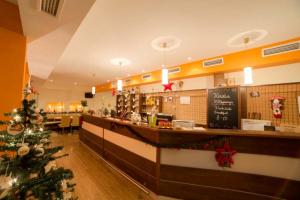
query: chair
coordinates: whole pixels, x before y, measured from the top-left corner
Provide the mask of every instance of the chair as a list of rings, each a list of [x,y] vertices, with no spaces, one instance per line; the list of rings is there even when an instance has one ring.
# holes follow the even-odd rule
[[[71,120],[70,116],[62,116],[61,119],[61,121],[59,125],[58,125],[60,129],[61,127],[62,133],[64,133],[64,129],[66,128],[70,128],[70,124]]]
[[[73,132],[73,128],[79,128],[80,124],[80,116],[78,115],[73,115],[71,125],[71,132]]]

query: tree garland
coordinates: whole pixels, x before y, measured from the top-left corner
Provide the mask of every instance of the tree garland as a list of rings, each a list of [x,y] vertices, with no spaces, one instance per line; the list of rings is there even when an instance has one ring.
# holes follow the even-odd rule
[[[111,122],[110,124],[111,130],[122,129],[126,129],[136,137],[143,142],[158,148],[167,148],[182,149],[180,148],[186,149],[203,150],[213,149],[216,151],[215,158],[217,162],[220,167],[231,167],[231,165],[235,163],[234,162],[232,157],[238,152],[231,147],[230,148],[229,141],[229,136],[212,136],[206,139],[204,139],[200,142],[189,142],[182,144],[163,144],[151,141],[151,140],[145,137],[135,130],[130,126],[116,123],[117,122]]]

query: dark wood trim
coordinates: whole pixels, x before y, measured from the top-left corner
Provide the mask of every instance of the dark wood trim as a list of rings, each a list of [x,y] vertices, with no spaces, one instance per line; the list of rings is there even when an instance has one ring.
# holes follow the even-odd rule
[[[156,167],[157,167],[156,163],[153,162],[136,154],[131,152],[112,143],[106,140],[104,140],[104,151],[108,151],[114,154],[118,157],[123,158],[121,159],[129,163],[140,170],[144,172],[153,176],[156,176]]]
[[[80,141],[87,145],[88,146],[99,155],[103,155],[103,150],[104,146],[103,145],[103,139],[100,137],[82,128],[81,128],[79,133],[79,137]]]
[[[182,183],[178,182],[168,181],[163,180],[161,181],[160,182],[160,186],[159,195],[172,197],[180,199],[189,200],[274,200],[278,200],[278,198],[274,198],[267,196],[260,195],[249,193],[245,193],[240,191],[228,190],[227,190],[220,188],[207,187],[202,185],[195,185]]]
[[[115,153],[112,152],[106,149],[105,148],[103,156],[105,159],[106,160],[111,163],[124,172],[132,178],[147,188],[154,192],[158,191],[157,190],[157,178],[155,175],[153,176],[147,173],[143,170],[142,170],[135,165],[131,163],[127,160],[123,159],[119,154]]]
[[[178,193],[172,194],[176,189],[178,187],[185,187],[188,191],[195,190],[203,193],[210,192],[211,189],[216,192],[227,193],[230,189],[230,196],[232,199],[231,192],[235,191],[236,195],[240,196],[240,199],[249,199],[253,195],[248,195],[251,193],[256,196],[258,200],[262,196],[268,196],[273,198],[294,199],[300,199],[300,181],[289,180],[285,179],[265,176],[220,170],[201,169],[166,165],[161,165],[160,174],[160,194],[181,198],[183,194]],[[213,199],[217,199],[218,195],[214,194],[210,194]],[[165,184],[170,183],[167,188]],[[190,199],[198,199],[194,197]],[[196,192],[192,195],[198,194]],[[185,194],[185,191],[181,192]]]
[[[261,154],[264,155],[280,156],[298,158],[300,158],[300,139],[293,139],[270,137],[250,137],[237,135],[237,136],[232,135],[228,136],[230,146],[234,148],[239,153]],[[160,132],[160,144],[177,144],[197,142],[201,143],[203,141],[208,140],[213,136],[209,134],[192,134],[184,132],[179,133],[179,131],[175,134],[171,132]],[[225,134],[220,136],[227,136]],[[215,150],[213,149],[207,149],[210,150]]]

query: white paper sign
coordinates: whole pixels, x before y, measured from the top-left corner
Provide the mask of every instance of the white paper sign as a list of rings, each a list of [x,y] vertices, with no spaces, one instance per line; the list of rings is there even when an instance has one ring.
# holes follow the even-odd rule
[[[180,96],[180,104],[190,104],[190,96]]]

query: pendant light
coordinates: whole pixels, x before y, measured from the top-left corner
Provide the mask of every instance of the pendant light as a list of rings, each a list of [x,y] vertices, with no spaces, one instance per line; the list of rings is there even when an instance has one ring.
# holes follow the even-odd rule
[[[162,84],[164,85],[168,84],[169,80],[168,82],[168,69],[164,68],[162,70]]]
[[[118,91],[122,91],[123,83],[123,81],[121,80],[117,80],[117,89]]]
[[[249,85],[253,83],[253,78],[252,67],[245,67],[244,70],[244,83],[245,85]],[[249,37],[245,37],[247,38],[244,38],[244,43],[246,49],[247,44],[250,42],[250,38]]]
[[[92,88],[92,95],[95,95],[96,93],[96,87],[94,85]],[[94,80],[95,78],[95,73],[92,74],[93,78]]]
[[[247,85],[254,83],[253,82],[253,77],[252,68],[250,67],[245,67],[244,70],[244,84]]]
[[[165,42],[161,44],[161,48],[163,48],[163,62],[161,74],[162,74],[162,84],[165,85],[169,83],[168,76],[168,69],[166,67],[165,50],[166,52],[167,43]]]

